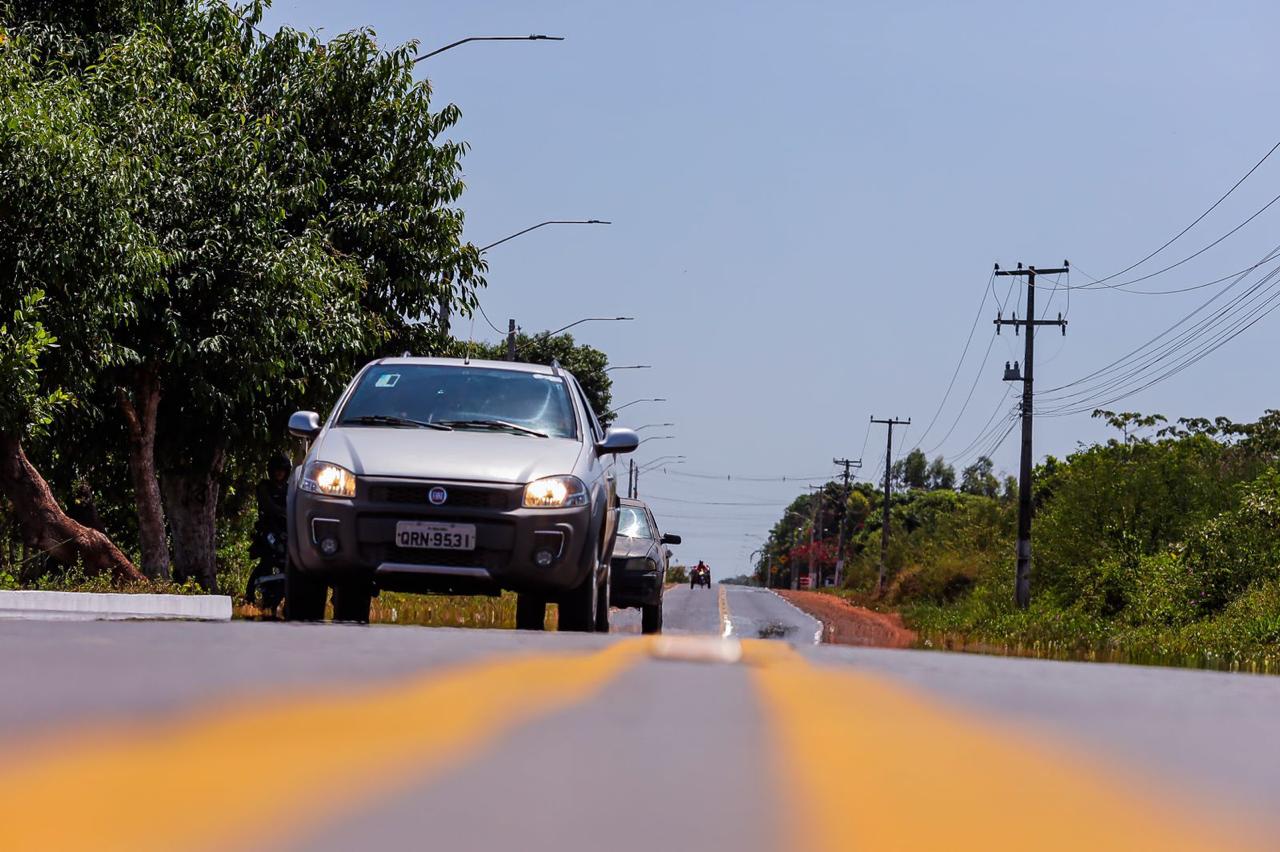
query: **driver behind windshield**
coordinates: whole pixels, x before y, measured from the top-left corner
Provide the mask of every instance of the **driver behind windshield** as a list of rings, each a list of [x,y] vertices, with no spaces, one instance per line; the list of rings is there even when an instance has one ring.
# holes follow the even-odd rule
[[[566,386],[561,378],[522,371],[481,368],[465,368],[399,364],[367,371],[344,409],[339,425],[387,425],[442,424],[465,429],[469,422],[495,421],[509,423],[553,437],[576,437],[576,427]],[[407,422],[401,424],[370,423],[370,418],[391,418]]]

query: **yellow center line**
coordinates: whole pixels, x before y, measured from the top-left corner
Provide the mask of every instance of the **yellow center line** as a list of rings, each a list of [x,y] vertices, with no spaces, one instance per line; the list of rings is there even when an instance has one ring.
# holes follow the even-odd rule
[[[356,811],[381,795],[434,776],[470,757],[513,726],[586,700],[643,654],[645,643],[627,640],[588,654],[528,654],[475,664],[347,694],[320,694],[265,703],[246,701],[162,723],[120,725],[68,734],[8,754],[0,772],[0,847],[8,850],[234,848],[250,835],[255,845],[267,846],[298,831]]]
[[[809,850],[1091,850],[1208,850],[1273,848],[1259,831],[1206,811],[1208,803],[1192,802],[1126,772],[1031,738],[1026,732],[1012,734],[975,715],[941,706],[884,678],[858,671],[813,665],[783,647],[750,640],[743,647],[777,744],[776,760],[790,801],[787,812],[794,848]]]

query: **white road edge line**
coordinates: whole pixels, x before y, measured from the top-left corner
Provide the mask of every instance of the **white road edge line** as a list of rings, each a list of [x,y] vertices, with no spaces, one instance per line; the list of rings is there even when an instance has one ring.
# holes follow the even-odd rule
[[[725,639],[730,638],[732,631],[732,624],[728,606],[727,595],[727,591],[723,584],[718,584],[718,599],[720,614],[722,625],[722,633],[721,638]]]
[[[773,589],[768,589],[768,591],[788,606],[804,617],[812,619],[819,624],[818,628],[813,637],[813,644],[817,645],[821,644],[823,634],[825,630],[825,625],[821,620],[802,610],[780,595]]]

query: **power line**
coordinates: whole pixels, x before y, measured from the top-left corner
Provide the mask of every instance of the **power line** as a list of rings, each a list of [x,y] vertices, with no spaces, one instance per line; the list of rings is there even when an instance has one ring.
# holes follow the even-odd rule
[[[1214,210],[1256,171],[1280,146],[1280,141],[1276,144],[1221,196],[1207,209],[1188,225],[1151,253],[1127,267],[1102,279],[1098,279],[1095,283],[1100,284],[1127,273],[1149,260],[1167,248],[1197,225]]]
[[[979,381],[982,377],[997,335],[993,331],[978,371],[975,376],[964,402],[946,433],[926,454],[931,455],[935,452],[947,441],[958,425],[973,397]]]
[[[719,506],[777,507],[789,504],[792,500],[766,501],[725,501],[691,500],[648,494],[643,498],[647,501],[657,500],[681,504],[694,505]]]
[[[507,333],[496,326],[492,322],[487,316],[482,306],[477,301],[476,306],[485,321],[493,331],[505,337]]]
[[[1043,410],[1046,415],[1061,416],[1079,413],[1112,404],[1140,392],[1185,370],[1243,333],[1280,306],[1280,290],[1274,284],[1249,299],[1256,303],[1236,313],[1222,331],[1223,323],[1217,321],[1231,306],[1201,324],[1213,323],[1217,327],[1205,343],[1205,335],[1194,329],[1184,333],[1181,339],[1166,345],[1167,351],[1159,355],[1098,387],[1076,393],[1055,401],[1061,403],[1057,408],[1050,407]],[[1166,361],[1176,353],[1198,344],[1198,348],[1182,357],[1162,372],[1151,377],[1150,369]],[[1271,271],[1256,287],[1273,280],[1280,272],[1280,268]],[[1067,400],[1089,394],[1083,399]]]
[[[1268,262],[1280,254],[1280,245],[1277,245],[1256,264],[1238,275],[1231,285],[1211,297],[1172,325],[1121,357],[1071,382],[1043,391],[1044,395],[1053,394],[1082,384],[1093,378],[1098,377],[1121,366],[1127,361],[1140,356],[1143,352],[1225,296],[1243,281],[1249,272]],[[1248,291],[1241,295],[1247,295]]]
[[[932,429],[948,400],[967,355],[986,304],[988,290],[992,289],[995,278],[995,272],[993,268],[987,287],[985,285],[982,292],[982,300],[972,323],[959,359],[956,364],[947,387],[940,402],[931,419],[912,449],[918,448]]]
[[[1247,225],[1280,200],[1280,194],[1278,194],[1244,221],[1216,239],[1195,252],[1157,271],[1116,284],[1104,284],[1114,275],[1089,285],[1082,285],[1079,289],[1114,289],[1128,285],[1141,282],[1165,273],[1186,263],[1218,245]]]
[[[667,475],[705,480],[732,482],[756,482],[760,483],[829,481],[833,478],[831,474],[775,475],[745,475],[700,473],[672,470],[674,471],[664,471]]]
[[[1172,333],[1238,285],[1243,279],[1238,280],[1170,327],[1136,349],[1112,363],[1068,384],[1051,389],[1038,396],[1040,405],[1057,404],[1057,408],[1045,408],[1045,413],[1062,413],[1069,407],[1090,408],[1091,402],[1124,387],[1140,382],[1162,363],[1209,338],[1210,343],[1188,355],[1181,370],[1233,339],[1270,311],[1268,307],[1276,296],[1273,281],[1280,271],[1279,266],[1269,271],[1257,281],[1209,315],[1172,337]],[[1073,386],[1081,389],[1067,393]],[[1227,332],[1219,331],[1226,325]],[[1117,401],[1125,394],[1110,401]]]

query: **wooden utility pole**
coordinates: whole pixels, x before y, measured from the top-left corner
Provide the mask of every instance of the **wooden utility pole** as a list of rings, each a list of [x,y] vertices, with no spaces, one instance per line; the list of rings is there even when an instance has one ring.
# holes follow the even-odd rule
[[[810,535],[808,559],[808,574],[810,582],[810,590],[816,590],[821,587],[821,580],[815,571],[815,547],[820,538],[817,534],[817,525],[823,517],[823,499],[825,492],[825,486],[808,486],[813,496],[813,512],[810,527]],[[819,564],[816,569],[819,574],[821,569]]]
[[[836,588],[840,586],[846,557],[845,546],[846,522],[850,489],[851,468],[855,467],[860,469],[862,465],[861,459],[855,460],[837,458],[833,459],[833,463],[839,466],[843,466],[843,499],[846,503],[842,508],[838,531],[838,553],[834,581]]]
[[[892,469],[892,434],[894,425],[910,425],[911,419],[901,420],[895,418],[883,419],[876,419],[873,415],[870,422],[888,425],[887,436],[884,481],[884,490],[882,520],[881,551],[877,579],[877,595],[883,594],[887,560],[889,537],[891,485]]]
[[[1024,269],[1020,262],[1014,270],[1002,270],[996,265],[994,275],[1024,277],[1027,281],[1026,318],[1005,319],[998,314],[995,324],[998,332],[1003,325],[1013,325],[1017,334],[1024,326],[1028,332],[1025,337],[1023,366],[1025,373],[1019,375],[1016,362],[1013,371],[1006,370],[1006,381],[1022,381],[1023,387],[1021,406],[1021,450],[1019,484],[1019,506],[1016,554],[1015,601],[1018,608],[1026,609],[1030,602],[1031,556],[1033,441],[1033,393],[1035,328],[1039,326],[1058,326],[1065,336],[1067,321],[1059,314],[1055,320],[1036,319],[1035,310],[1035,285],[1037,274],[1060,274],[1069,272],[1069,262],[1065,261],[1062,267],[1041,269],[1030,266]]]
[[[513,318],[509,320],[507,339],[507,344],[506,361],[513,362],[517,360],[517,329],[516,320]]]

